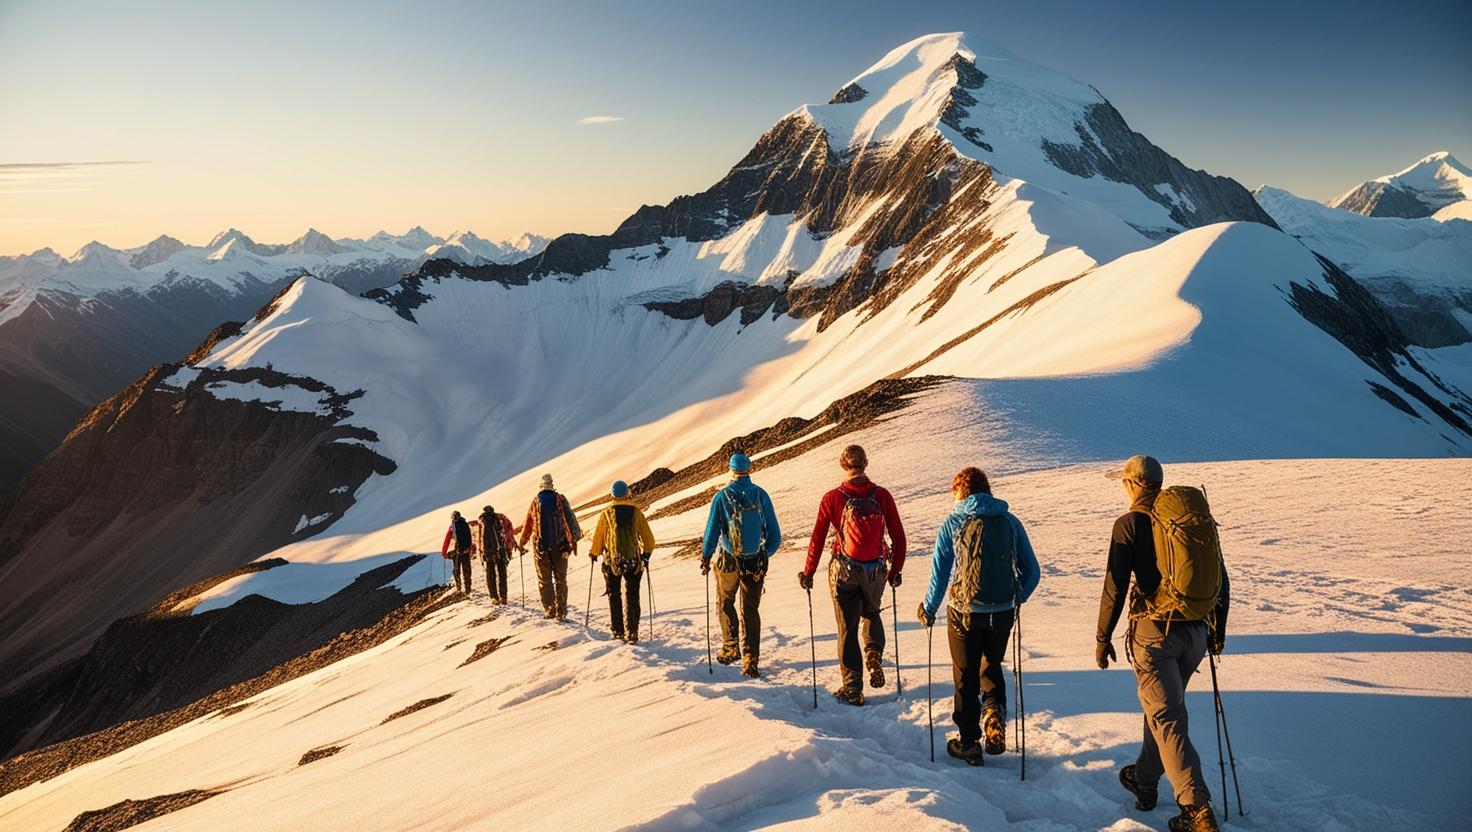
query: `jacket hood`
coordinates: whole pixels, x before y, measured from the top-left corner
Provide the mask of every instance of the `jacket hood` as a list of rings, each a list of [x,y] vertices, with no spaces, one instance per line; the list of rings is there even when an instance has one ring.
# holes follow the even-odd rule
[[[987,517],[1000,516],[1006,514],[1008,509],[1008,503],[985,493],[977,493],[969,496],[956,504],[953,510],[953,514]]]
[[[839,488],[845,495],[853,497],[861,497],[867,495],[871,490],[875,488],[875,484],[866,476],[862,476],[846,480],[840,484]]]
[[[629,506],[637,508],[637,505],[630,499],[625,499],[613,498],[610,502],[610,506]]]

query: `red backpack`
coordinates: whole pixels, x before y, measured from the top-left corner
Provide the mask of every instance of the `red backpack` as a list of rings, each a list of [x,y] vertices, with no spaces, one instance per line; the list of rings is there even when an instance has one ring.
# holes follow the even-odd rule
[[[878,488],[875,484],[866,496],[848,496],[838,523],[833,546],[834,552],[854,560],[870,561],[888,557],[888,546],[885,540],[885,519],[883,511],[876,497]]]

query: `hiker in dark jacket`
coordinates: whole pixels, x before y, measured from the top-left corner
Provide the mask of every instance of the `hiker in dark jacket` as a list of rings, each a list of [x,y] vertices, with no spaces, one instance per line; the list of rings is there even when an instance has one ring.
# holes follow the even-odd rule
[[[442,544],[442,557],[451,558],[457,592],[469,593],[471,589],[471,555],[474,543],[470,527],[458,511],[452,511],[451,522]]]
[[[476,527],[476,546],[480,554],[486,577],[487,590],[493,604],[507,604],[507,571],[512,547],[508,542],[504,527],[507,523],[504,517],[495,512],[491,506],[487,505],[478,519]]]
[[[567,569],[569,558],[576,550],[576,542],[581,536],[581,531],[566,498],[555,490],[551,475],[544,475],[541,480],[541,489],[530,505],[521,533],[518,545],[524,548],[529,538],[533,541],[536,554],[536,572],[545,617],[565,620],[567,609]]]
[[[709,574],[714,556],[719,619],[723,645],[715,660],[729,665],[741,657],[743,675],[754,678],[759,676],[760,620],[759,606],[770,556],[780,547],[782,536],[770,496],[750,480],[751,461],[744,453],[735,453],[728,461],[734,481],[714,494],[703,539],[701,573]],[[732,540],[732,519],[740,517],[741,540]],[[736,601],[739,590],[742,611],[738,620]]]
[[[986,753],[997,755],[1006,751],[1006,687],[1002,666],[1019,605],[1026,602],[1040,581],[1040,568],[1022,522],[1008,511],[1008,504],[992,496],[988,478],[981,470],[968,466],[954,477],[951,490],[957,503],[939,528],[932,556],[932,571],[927,593],[918,610],[919,621],[929,629],[944,599],[947,606],[947,638],[952,659],[955,688],[953,719],[960,733],[947,741],[947,753],[974,765],[981,765],[983,748],[979,741],[984,737]]]
[[[1120,783],[1135,796],[1137,809],[1148,811],[1156,806],[1160,776],[1168,777],[1182,812],[1170,821],[1171,832],[1209,832],[1218,829],[1200,759],[1189,737],[1185,688],[1209,649],[1218,654],[1224,646],[1230,591],[1224,564],[1214,614],[1214,630],[1203,620],[1157,619],[1149,613],[1149,603],[1161,587],[1162,580],[1151,521],[1163,483],[1163,467],[1152,456],[1136,455],[1110,477],[1122,478],[1131,506],[1113,525],[1096,633],[1096,663],[1104,670],[1117,656],[1110,640],[1125,606],[1131,575],[1134,580],[1127,651],[1135,670],[1145,726],[1141,751],[1135,763],[1120,770]]]
[[[886,684],[883,666],[885,635],[881,613],[885,583],[898,588],[906,550],[905,533],[891,492],[871,482],[866,475],[867,457],[863,447],[851,444],[842,451],[839,462],[846,475],[843,483],[822,497],[804,568],[798,575],[801,588],[812,591],[814,575],[821,561],[830,527],[835,531],[828,571],[828,581],[837,623],[837,645],[842,685],[831,692],[839,701],[854,705],[863,705],[863,669],[869,670],[869,686],[879,688]]]
[[[631,644],[638,643],[641,610],[639,593],[641,579],[656,543],[644,514],[630,499],[630,488],[622,481],[616,481],[611,487],[612,503],[600,514],[591,542],[590,556],[594,561],[606,555],[602,569],[610,607],[612,635]]]

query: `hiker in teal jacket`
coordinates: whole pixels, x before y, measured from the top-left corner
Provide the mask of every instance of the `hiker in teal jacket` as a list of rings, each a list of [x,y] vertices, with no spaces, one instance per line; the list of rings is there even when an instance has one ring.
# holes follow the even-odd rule
[[[723,645],[716,658],[723,664],[731,664],[739,657],[743,659],[742,673],[750,677],[759,676],[760,604],[769,558],[781,544],[781,531],[769,495],[750,480],[751,462],[745,454],[737,453],[730,458],[730,467],[734,480],[716,493],[712,501],[703,542],[701,572],[709,574],[714,556],[719,616]],[[741,511],[741,539],[736,546],[730,538],[731,519],[736,511]],[[741,615],[738,623],[735,600],[739,589],[741,597]],[[743,637],[738,651],[738,629]],[[740,558],[733,554],[739,548]]]
[[[980,764],[982,734],[986,735],[985,752],[997,755],[1005,751],[1006,693],[1002,666],[1018,606],[1029,598],[1040,580],[1040,567],[1022,523],[1008,511],[1007,503],[992,496],[987,476],[977,468],[965,468],[953,479],[953,495],[957,502],[937,532],[929,588],[917,614],[923,626],[931,627],[943,600],[947,603],[948,638],[956,690],[953,717],[961,734],[948,740],[947,752],[974,765]],[[959,575],[953,576],[958,555],[958,547],[973,542],[976,555],[1011,560],[1000,572],[981,570],[983,585],[989,575],[999,580],[999,586],[978,586],[970,597],[964,597]],[[962,533],[973,518],[981,519],[982,534],[969,538]]]

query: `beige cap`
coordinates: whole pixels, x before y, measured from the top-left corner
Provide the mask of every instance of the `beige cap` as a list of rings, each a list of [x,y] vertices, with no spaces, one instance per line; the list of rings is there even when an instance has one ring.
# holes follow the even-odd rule
[[[1163,482],[1163,469],[1159,461],[1149,455],[1136,455],[1129,458],[1122,468],[1113,470],[1106,474],[1107,478],[1159,483]]]
[[[542,490],[553,490],[554,488],[552,475],[548,474],[544,474],[541,479],[540,486]]]

